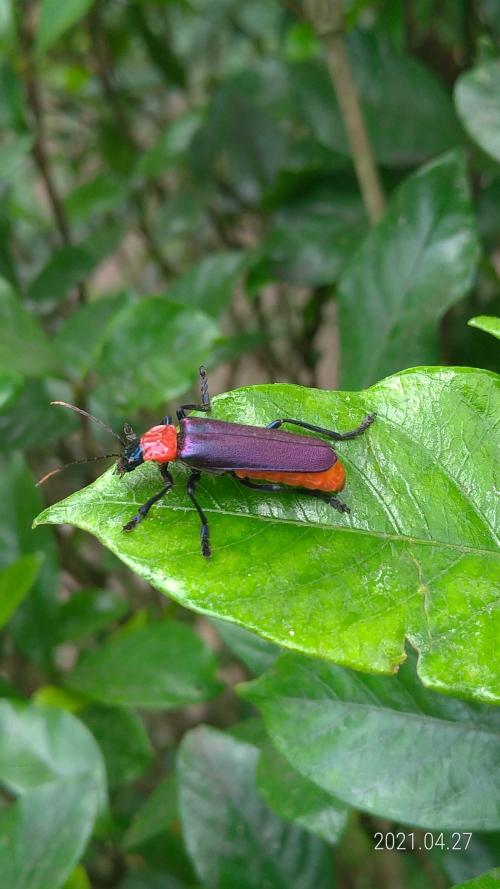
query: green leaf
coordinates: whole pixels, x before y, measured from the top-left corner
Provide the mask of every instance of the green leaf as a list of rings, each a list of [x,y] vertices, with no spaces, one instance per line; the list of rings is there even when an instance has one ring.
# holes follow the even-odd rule
[[[186,309],[161,298],[149,297],[119,313],[111,327],[104,346],[98,359],[96,368],[100,381],[96,389],[96,397],[105,403],[112,397],[119,406],[132,411],[147,407],[154,408],[164,405],[166,401],[186,391],[192,383],[194,367],[206,360],[219,332],[216,322],[203,313],[192,309]]]
[[[16,396],[22,387],[24,381],[23,376],[16,371],[7,370],[7,369],[0,371],[0,411],[2,412],[7,408],[11,406]]]
[[[79,714],[82,721],[93,734],[103,754],[110,788],[135,780],[143,774],[150,764],[153,752],[142,721],[133,710],[122,707],[109,707],[93,705]]]
[[[348,44],[349,54],[360,97],[369,136],[377,161],[391,166],[406,167],[425,161],[457,144],[460,134],[452,104],[443,86],[429,71],[409,56],[399,53],[388,40],[376,33],[355,32],[350,35]],[[338,151],[350,156],[342,117],[325,63],[320,61],[311,61],[291,67],[292,82],[298,99],[302,117],[311,127],[319,141]]]
[[[265,263],[269,266],[270,275],[279,279],[314,286],[324,285],[335,281],[360,238],[364,235],[366,228],[366,217],[359,197],[321,183],[316,189],[310,186],[305,194],[287,201],[274,216],[274,223],[263,245]]]
[[[43,557],[39,554],[35,553],[26,555],[0,571],[0,628],[4,626],[30,590],[38,574]]]
[[[97,263],[97,258],[82,247],[82,246],[63,246],[54,253],[32,281],[28,289],[28,298],[34,302],[53,305],[66,297],[69,291],[81,284]]]
[[[208,888],[227,889],[237,886],[241,889],[287,889],[291,886],[299,886],[303,889],[325,889],[333,884],[325,848],[321,842],[294,825],[288,825],[270,811],[261,800],[255,789],[255,771],[258,753],[255,748],[212,728],[200,727],[185,735],[178,751],[178,777],[181,818],[186,844],[200,877]]]
[[[163,833],[169,825],[178,820],[177,784],[175,774],[171,773],[158,784],[138,811],[130,827],[123,838],[122,845],[126,851],[139,847],[150,839]]]
[[[451,153],[413,174],[397,191],[384,218],[368,235],[347,266],[339,284],[339,319],[341,335],[341,382],[346,388],[357,388],[371,383],[383,375],[413,364],[435,362],[439,357],[438,322],[453,303],[465,296],[473,281],[479,250],[462,155]]]
[[[56,781],[38,787],[14,803],[0,818],[0,870],[5,886],[14,889],[60,889],[85,849],[97,814],[95,797],[88,793],[88,777],[81,777],[68,781]]]
[[[180,483],[132,534],[123,534],[122,527],[160,484],[157,468],[146,465],[121,479],[109,471],[94,484],[46,510],[36,522],[69,522],[93,533],[136,572],[188,608],[235,622],[280,645],[370,672],[393,672],[404,658],[405,636],[420,653],[419,674],[426,685],[488,701],[500,700],[495,650],[499,627],[496,606],[500,577],[498,541],[498,440],[492,434],[500,408],[500,380],[494,373],[464,368],[419,368],[389,378],[361,393],[326,392],[279,384],[237,390],[213,399],[214,417],[262,426],[279,417],[294,417],[340,431],[354,429],[366,414],[377,411],[377,418],[365,435],[337,446],[347,470],[346,499],[352,514],[340,516],[327,505],[294,490],[277,494],[248,491],[231,478],[204,477],[198,488],[200,501],[210,519],[213,559],[202,560],[198,548],[199,520]]]
[[[500,868],[495,868],[489,872],[478,877],[472,880],[453,887],[453,889],[498,889],[500,882]]]
[[[20,134],[11,134],[11,139],[0,147],[0,181],[3,183],[8,183],[15,177],[28,154],[31,148],[34,136],[30,133],[24,133]]]
[[[92,887],[86,871],[81,865],[77,865],[73,870],[64,885],[63,889],[92,889]]]
[[[174,120],[161,133],[154,145],[148,150],[139,156],[137,164],[137,173],[147,177],[155,177],[163,174],[182,160],[196,131],[201,125],[204,116],[198,111],[192,110]]]
[[[492,316],[481,315],[470,319],[467,323],[472,327],[477,328],[490,334],[500,340],[500,318]]]
[[[65,199],[64,203],[66,211],[71,222],[85,222],[95,214],[104,214],[119,210],[125,201],[129,190],[128,183],[120,178],[114,179],[108,172],[99,174],[92,180],[84,183],[73,190]]]
[[[213,619],[212,622],[223,641],[238,659],[242,661],[253,675],[258,675],[273,664],[280,651],[279,647],[237,625],[226,621]]]
[[[227,251],[222,253],[209,255],[205,257],[172,285],[167,289],[165,296],[173,303],[177,303],[197,308],[216,318],[227,308],[231,300],[237,280],[248,259],[244,252]]]
[[[45,557],[29,596],[12,617],[9,628],[17,647],[35,662],[49,664],[52,648],[56,641],[56,634],[54,618],[57,610],[58,578],[58,563],[54,535],[42,528],[34,533],[31,529],[33,517],[42,506],[41,494],[34,486],[33,479],[21,455],[17,453],[8,459],[4,457],[0,462],[0,568],[30,553],[43,553]]]
[[[241,80],[237,78],[224,82],[216,93],[208,110],[205,122],[195,135],[190,146],[191,163],[202,179],[218,170],[221,165],[227,172],[227,177],[237,192],[245,202],[254,203],[260,199],[264,190],[271,185],[284,158],[286,143],[274,115],[262,108],[246,90],[248,84],[243,76]]]
[[[500,712],[495,708],[464,702],[431,692],[422,687],[416,675],[414,656],[401,668],[396,678],[370,677],[326,663],[290,654],[282,656],[268,673],[243,687],[242,693],[260,708],[273,742],[294,767],[309,779],[351,805],[381,817],[429,829],[492,830],[500,827],[500,771],[498,767]],[[447,761],[451,768],[442,768]]]
[[[0,452],[9,453],[16,449],[23,450],[49,444],[53,441],[68,436],[77,425],[74,417],[68,412],[57,411],[49,404],[54,396],[43,381],[36,379],[27,379],[15,399],[0,410]]]
[[[221,687],[215,676],[216,664],[215,658],[200,639],[186,625],[171,621],[167,623],[160,623],[119,633],[98,648],[83,655],[75,668],[66,678],[66,684],[96,701],[109,704],[120,704],[136,706],[146,709],[173,709],[208,699],[218,693]]]
[[[257,789],[270,809],[285,820],[292,821],[320,837],[329,843],[337,844],[347,824],[349,809],[343,802],[324,790],[294,769],[285,757],[270,744],[263,747],[258,763],[256,775]]]
[[[91,8],[93,0],[65,0],[61,4],[60,0],[42,0],[39,16],[36,38],[36,47],[39,54],[44,54],[67,30],[78,22]]]
[[[498,100],[500,88],[500,61],[495,59],[466,72],[457,80],[454,94],[457,111],[464,126],[471,138],[488,154],[495,160],[500,162],[500,106]]]
[[[37,787],[60,781],[68,781],[78,778],[85,778],[89,794],[94,797],[101,809],[106,803],[106,782],[104,765],[98,746],[91,734],[80,721],[68,712],[54,708],[20,704],[3,700],[0,704],[0,781],[15,795],[30,794]]]
[[[110,297],[104,297],[86,304],[73,313],[63,324],[54,339],[54,343],[63,365],[68,375],[73,379],[81,379],[95,366],[110,330],[118,317],[120,312],[129,305],[130,299],[125,293]]]
[[[56,357],[36,319],[26,312],[22,307],[15,293],[6,281],[0,279],[0,368],[11,371],[16,371],[27,376],[40,376],[54,371],[57,365]]]
[[[85,589],[73,595],[59,607],[56,618],[57,632],[59,641],[78,641],[94,634],[119,621],[128,611],[127,603],[111,590]]]
[[[5,885],[19,889],[56,889],[61,886],[82,854],[97,816],[106,803],[106,785],[104,765],[99,749],[90,732],[73,716],[62,710],[4,701],[0,701],[0,780],[3,786],[20,798],[2,813],[0,820],[0,872]]]

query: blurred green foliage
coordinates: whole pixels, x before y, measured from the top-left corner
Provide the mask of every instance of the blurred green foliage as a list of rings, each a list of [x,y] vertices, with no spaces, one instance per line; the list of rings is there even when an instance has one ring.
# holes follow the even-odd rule
[[[0,875],[5,889],[328,889],[441,889],[452,885],[499,886],[498,708],[499,676],[493,600],[500,584],[493,551],[498,440],[493,396],[499,379],[485,372],[399,373],[411,365],[465,365],[498,372],[500,244],[500,10],[497,1],[346,0],[343,37],[386,204],[383,220],[373,227],[357,177],[359,149],[346,135],[343,97],[334,87],[323,44],[298,0],[0,0],[0,786]],[[380,430],[349,450],[353,495],[366,534],[399,522],[391,551],[377,553],[380,589],[371,597],[360,541],[342,550],[351,519],[326,518],[297,495],[262,503],[223,480],[207,482],[219,549],[210,580],[197,551],[196,533],[181,490],[125,555],[136,574],[79,528],[30,527],[44,503],[33,480],[61,464],[112,449],[105,433],[48,402],[69,400],[116,426],[126,418],[142,430],[194,395],[198,363],[207,364],[218,391],[256,382],[361,389],[396,374],[370,391],[386,394],[377,409],[403,423],[404,434]],[[100,512],[94,488],[76,496],[71,520],[111,543],[116,517],[135,496],[127,486],[108,517],[105,500],[119,480],[104,476]],[[282,405],[315,414],[334,402],[343,426],[369,406],[370,393],[336,395],[276,386]],[[266,420],[271,392],[265,387],[223,397],[215,409],[248,423]],[[51,503],[96,479],[93,462],[50,480],[46,496]],[[405,533],[441,540],[444,525],[458,538],[430,564],[400,539]],[[351,667],[379,672],[398,666],[405,634],[424,657],[416,671],[411,653],[397,677],[365,676]],[[403,851],[374,848],[374,833],[413,835]],[[259,634],[186,610],[183,605],[258,629]],[[301,612],[295,640],[289,636],[293,608]],[[133,482],[139,488],[153,484],[147,472]],[[438,403],[433,378],[443,380]],[[282,644],[303,653],[280,654]]]

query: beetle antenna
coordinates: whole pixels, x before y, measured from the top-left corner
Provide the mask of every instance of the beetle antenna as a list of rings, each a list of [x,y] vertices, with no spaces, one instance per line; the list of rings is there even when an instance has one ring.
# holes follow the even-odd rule
[[[71,466],[100,460],[112,457],[120,457],[120,454],[113,453],[87,458],[85,458],[70,462],[49,472],[36,482],[36,487],[38,487],[45,483],[47,480]]]
[[[58,400],[50,402],[53,405],[63,406],[76,412],[90,419],[118,440],[123,447],[124,443],[120,435],[119,435],[100,419],[92,415],[88,412],[74,405]]]

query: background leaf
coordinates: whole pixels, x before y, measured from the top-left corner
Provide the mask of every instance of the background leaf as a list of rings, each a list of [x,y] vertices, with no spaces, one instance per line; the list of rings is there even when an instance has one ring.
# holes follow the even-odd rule
[[[457,125],[451,103],[439,81],[414,59],[395,50],[394,46],[380,33],[369,34],[358,31],[349,36],[349,54],[357,84],[370,138],[377,160],[384,164],[402,167],[429,159],[454,145],[458,138]],[[292,69],[293,81],[303,117],[309,122],[318,139],[325,144],[349,156],[344,127],[327,69],[323,62],[315,61],[301,64]],[[402,115],[402,109],[412,106],[412,115]],[[416,91],[420,101],[415,102]]]
[[[363,810],[404,823],[432,829],[475,830],[494,830],[500,827],[499,793],[493,776],[498,774],[498,736],[500,732],[500,714],[497,710],[446,698],[422,688],[416,675],[413,658],[401,668],[397,678],[367,677],[335,666],[294,655],[283,655],[268,673],[243,688],[243,693],[261,709],[273,742],[298,770],[328,792]],[[443,768],[450,746],[454,751],[450,768]]]
[[[256,779],[257,789],[271,810],[284,819],[292,821],[328,842],[336,845],[346,827],[350,809],[340,800],[327,792],[292,768],[286,758],[275,749],[270,743],[263,747],[257,766]]]
[[[170,709],[205,700],[215,695],[221,689],[215,677],[215,659],[198,637],[186,626],[176,622],[167,622],[121,632],[95,651],[86,653],[66,680],[69,688],[74,689],[97,701],[110,704],[124,704],[145,708]]]
[[[493,335],[498,339],[500,339],[500,318],[482,315],[472,318],[468,321],[469,326],[477,328]]]
[[[58,577],[58,557],[53,534],[42,528],[34,534],[31,528],[33,514],[42,506],[40,492],[34,487],[33,480],[21,454],[15,454],[7,458],[2,458],[0,477],[0,565],[4,567],[26,554],[33,553],[44,553],[44,559],[37,577],[27,598],[11,619],[10,631],[19,650],[23,651],[31,660],[43,664],[47,663],[56,640],[55,620]]]
[[[255,748],[208,727],[200,727],[186,735],[180,747],[178,763],[180,808],[188,849],[198,872],[207,886],[223,889],[238,885],[241,889],[289,887],[292,879],[304,889],[331,886],[331,881],[325,847],[319,841],[297,827],[288,825],[270,812],[258,796],[254,784],[254,773],[258,754]]]
[[[62,4],[57,0],[42,0],[38,28],[36,38],[37,49],[40,54],[44,53],[72,26],[76,24],[88,11],[92,5],[92,0],[66,0]]]
[[[111,788],[126,782],[134,781],[144,773],[151,761],[153,753],[146,731],[140,719],[134,711],[128,708],[93,705],[84,709],[79,715],[82,721],[92,733],[99,745],[105,761],[108,783]]]
[[[24,556],[0,571],[0,628],[5,624],[28,593],[35,580],[39,570],[42,559],[39,554],[34,553]]]
[[[39,376],[49,372],[54,372],[57,365],[57,359],[35,318],[23,310],[17,296],[6,282],[1,279],[0,284],[0,365],[6,369],[16,371],[27,376]]]
[[[121,406],[131,410],[148,407],[157,409],[170,398],[177,396],[188,388],[192,380],[193,368],[205,361],[218,335],[218,328],[214,320],[204,313],[192,309],[188,310],[163,299],[151,297],[127,308],[115,318],[97,362],[97,370],[100,381],[96,389],[96,397],[106,403],[112,398]]]
[[[213,402],[215,417],[262,425],[277,417],[299,417],[327,428],[353,429],[367,413],[377,411],[377,419],[366,434],[338,448],[349,472],[345,498],[352,507],[352,515],[339,517],[330,507],[292,491],[277,495],[246,491],[232,479],[207,478],[200,487],[200,499],[210,518],[214,555],[209,563],[198,556],[198,521],[179,485],[132,535],[123,535],[122,525],[159,485],[156,468],[145,466],[121,480],[110,471],[90,487],[47,509],[36,521],[71,522],[95,534],[127,564],[153,584],[190,608],[234,621],[281,645],[371,672],[393,672],[404,658],[404,640],[406,635],[421,654],[419,673],[427,685],[489,701],[499,700],[498,671],[492,654],[498,630],[496,607],[500,568],[496,531],[499,505],[495,494],[499,442],[489,434],[498,414],[499,384],[496,375],[474,370],[421,368],[391,377],[363,393],[331,393],[279,385],[244,389],[221,396]]]
[[[96,815],[96,801],[87,793],[88,777],[81,777],[70,782],[57,781],[39,786],[16,802],[0,816],[0,869],[6,885],[20,889],[57,889],[62,885],[81,856],[89,838]]]
[[[451,305],[464,296],[471,285],[479,252],[462,156],[450,154],[415,173],[399,188],[382,222],[370,232],[344,272],[339,287],[339,318],[342,340],[341,381],[346,388],[358,388],[373,382],[381,376],[409,365],[437,361],[439,354],[437,323]]]
[[[500,61],[493,60],[468,71],[459,78],[455,87],[455,102],[458,113],[465,128],[473,140],[488,154],[497,161],[500,161],[500,108],[498,102],[498,95],[500,88]]]

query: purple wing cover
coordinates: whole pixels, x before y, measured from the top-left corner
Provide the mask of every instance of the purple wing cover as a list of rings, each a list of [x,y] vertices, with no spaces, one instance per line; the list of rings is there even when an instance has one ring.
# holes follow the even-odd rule
[[[178,459],[187,464],[206,471],[219,471],[240,469],[299,472],[320,472],[329,469],[336,461],[337,457],[332,447],[324,440],[284,431],[201,418],[189,417],[180,421]]]

